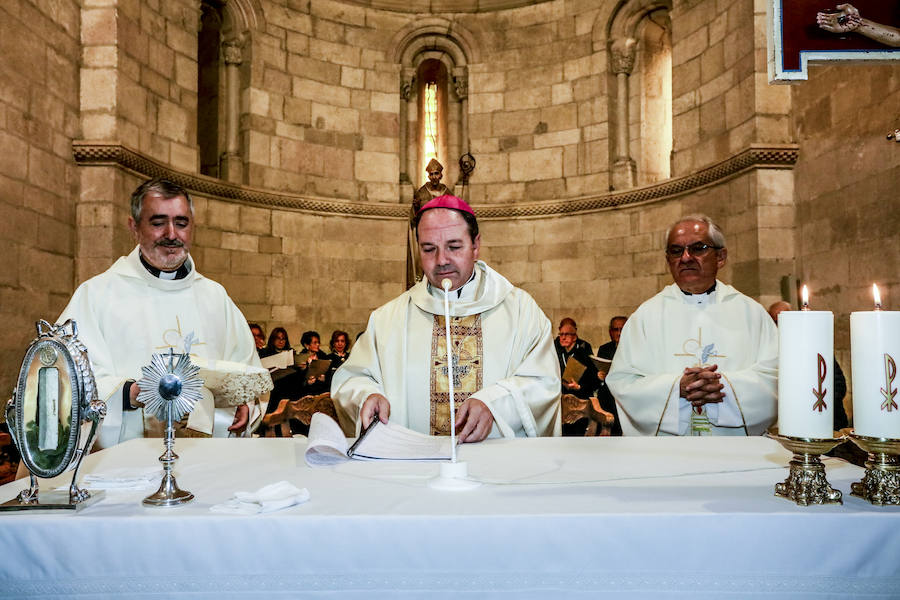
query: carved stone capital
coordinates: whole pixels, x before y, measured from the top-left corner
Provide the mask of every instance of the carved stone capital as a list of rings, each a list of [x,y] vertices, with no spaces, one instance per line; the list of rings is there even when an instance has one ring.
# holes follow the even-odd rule
[[[468,80],[467,76],[463,75],[453,76],[454,89],[458,99],[463,100],[467,98],[468,94]]]
[[[222,51],[224,59],[226,65],[241,65],[243,57],[242,53],[243,43],[243,39],[230,39],[222,42]]]
[[[413,77],[408,79],[405,78],[401,80],[400,87],[400,95],[402,99],[407,102],[410,100],[411,95],[415,82],[415,78]]]
[[[632,71],[634,66],[636,50],[636,42],[632,37],[613,41],[610,47],[610,69],[615,74],[623,73],[629,76]]]

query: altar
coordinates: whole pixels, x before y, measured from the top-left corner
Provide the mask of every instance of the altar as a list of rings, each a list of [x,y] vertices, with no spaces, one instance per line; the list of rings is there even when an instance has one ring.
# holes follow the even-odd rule
[[[679,597],[738,598],[754,596],[816,598],[897,597],[900,586],[900,507],[877,507],[849,495],[851,482],[860,480],[864,470],[838,459],[825,459],[830,484],[843,492],[844,504],[802,507],[773,495],[774,484],[785,479],[790,455],[775,441],[765,438],[554,438],[495,440],[460,447],[459,457],[469,463],[470,476],[483,482],[478,489],[462,492],[437,491],[427,485],[439,469],[436,463],[353,461],[333,467],[310,469],[303,460],[306,438],[178,439],[176,472],[179,486],[196,494],[193,503],[177,508],[148,508],[140,503],[156,486],[139,491],[108,490],[104,499],[76,514],[0,513],[0,598],[39,598],[71,596],[149,598],[305,597],[312,598],[496,598]],[[237,491],[251,491],[283,479],[310,491],[310,502],[277,512],[253,516],[222,515],[209,511]],[[83,473],[111,473],[123,467],[145,470],[159,465],[162,440],[137,439],[89,456]],[[12,498],[27,480],[0,486],[0,502]],[[65,476],[42,482],[42,489],[66,484]]]

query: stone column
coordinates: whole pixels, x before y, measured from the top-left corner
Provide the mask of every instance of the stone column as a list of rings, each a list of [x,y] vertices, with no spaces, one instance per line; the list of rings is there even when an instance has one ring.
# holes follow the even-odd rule
[[[629,77],[633,69],[635,60],[636,41],[630,37],[613,41],[610,46],[611,70],[616,76],[617,97],[615,115],[617,128],[616,145],[616,157],[613,164],[612,177],[613,188],[618,190],[634,187],[636,180],[636,165],[630,154],[629,115],[628,111],[629,101]]]
[[[408,164],[409,148],[409,103],[414,93],[415,79],[415,71],[410,68],[404,68],[401,74],[400,89],[399,138],[399,160],[400,170],[399,181],[401,184],[406,183],[412,183],[409,173],[411,172]]]
[[[460,148],[459,156],[455,157],[456,159],[469,152],[468,115],[468,83],[467,66],[454,68],[453,77],[454,86],[456,94],[460,102],[460,110],[459,121],[460,125],[459,138]]]
[[[225,151],[220,158],[220,178],[233,183],[242,183],[242,163],[239,144],[240,76],[239,68],[242,63],[242,56],[243,38],[225,40],[222,45],[226,77],[226,120]]]

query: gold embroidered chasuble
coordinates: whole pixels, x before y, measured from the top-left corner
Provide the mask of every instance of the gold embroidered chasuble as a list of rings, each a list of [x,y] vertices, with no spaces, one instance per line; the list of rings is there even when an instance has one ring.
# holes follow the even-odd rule
[[[460,317],[451,317],[450,328],[454,391],[454,402],[456,411],[466,399],[482,387],[483,373],[483,354],[481,314]],[[431,435],[450,435],[450,413],[449,364],[447,358],[446,329],[444,315],[435,315],[432,333],[430,387],[430,423]]]

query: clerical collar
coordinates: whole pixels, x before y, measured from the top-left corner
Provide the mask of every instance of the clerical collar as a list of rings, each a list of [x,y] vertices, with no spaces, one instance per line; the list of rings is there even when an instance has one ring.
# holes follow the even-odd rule
[[[686,292],[688,291],[681,290],[684,295],[688,296],[706,294],[710,294],[715,291],[716,287],[716,282],[714,282],[712,286],[708,289],[706,291],[702,292],[699,294],[693,294],[690,292]]]
[[[147,262],[139,251],[139,257],[141,263],[149,273],[158,278],[164,280],[177,280],[185,278],[190,272],[190,261],[186,260],[176,271],[165,271],[158,269]]]
[[[470,277],[467,282],[455,290],[457,299],[461,298],[464,290],[476,279],[477,268],[473,267],[472,273]],[[430,292],[436,295],[440,295],[443,291],[441,289],[436,287],[437,286],[432,286],[430,282],[428,282],[428,287]],[[472,294],[467,294],[467,296],[472,296]]]
[[[684,296],[685,303],[692,305],[706,305],[715,302],[716,292],[716,282],[707,290],[698,294],[692,294],[683,290],[681,290]]]

